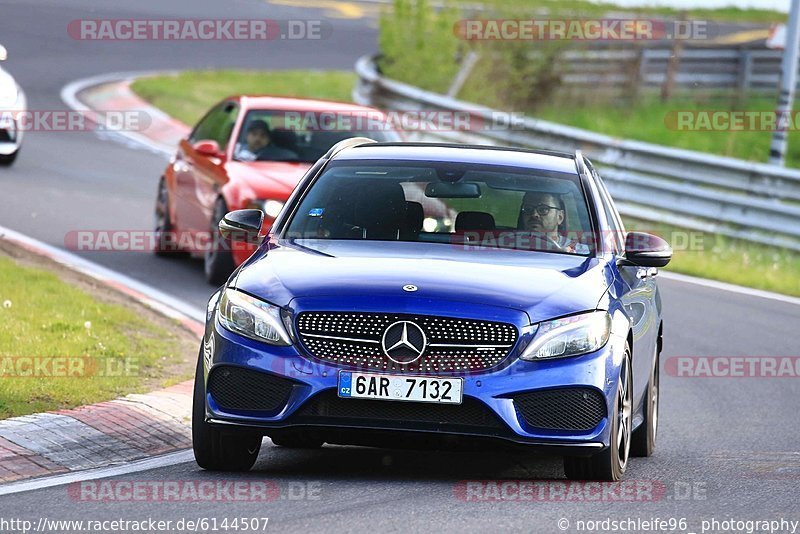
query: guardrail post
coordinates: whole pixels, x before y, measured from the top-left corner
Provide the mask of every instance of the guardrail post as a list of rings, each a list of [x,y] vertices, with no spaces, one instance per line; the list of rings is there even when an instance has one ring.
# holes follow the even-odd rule
[[[752,68],[752,54],[747,49],[741,49],[739,58],[737,86],[737,103],[743,102],[746,95],[750,88]]]
[[[673,36],[671,54],[668,60],[664,83],[661,89],[661,101],[666,102],[670,99],[674,88],[676,78],[680,63],[680,58],[683,47],[683,39]],[[688,15],[687,11],[681,11],[680,20],[685,21]]]

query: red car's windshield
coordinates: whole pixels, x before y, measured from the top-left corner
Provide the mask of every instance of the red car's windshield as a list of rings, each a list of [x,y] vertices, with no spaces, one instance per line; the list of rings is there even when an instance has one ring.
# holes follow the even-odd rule
[[[352,137],[367,137],[380,142],[401,141],[400,136],[379,112],[372,111],[342,112],[327,111],[323,112],[275,110],[252,110],[247,113],[234,148],[234,159],[238,161],[282,161],[315,162],[321,157],[337,142]]]

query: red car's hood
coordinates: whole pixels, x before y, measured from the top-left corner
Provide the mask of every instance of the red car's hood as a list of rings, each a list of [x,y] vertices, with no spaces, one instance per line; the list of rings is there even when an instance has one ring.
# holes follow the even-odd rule
[[[227,164],[228,175],[231,180],[244,182],[255,194],[256,198],[275,198],[279,196],[287,198],[296,185],[312,164],[308,163],[276,162],[244,162],[232,161]]]

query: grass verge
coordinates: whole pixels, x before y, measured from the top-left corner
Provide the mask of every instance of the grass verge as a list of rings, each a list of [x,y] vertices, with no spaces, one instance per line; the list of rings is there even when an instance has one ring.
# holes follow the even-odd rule
[[[51,410],[64,409],[111,399],[130,393],[147,391],[190,378],[197,347],[194,337],[172,322],[106,288],[36,257],[3,244],[0,248],[0,419]]]
[[[307,97],[350,102],[351,92],[356,80],[355,73],[348,71],[324,71],[302,70],[270,71],[229,71],[187,71],[174,76],[158,76],[139,79],[132,84],[132,89],[139,95],[163,111],[189,125],[193,125],[209,110],[212,105],[229,96],[241,94]]]
[[[713,129],[697,117],[707,117],[715,111],[729,112],[740,111],[773,113],[777,100],[764,96],[750,96],[734,104],[729,96],[678,96],[665,103],[654,95],[643,97],[634,103],[618,104],[611,102],[590,102],[568,105],[545,103],[532,110],[521,110],[527,115],[612,136],[759,162],[767,162],[773,131]],[[800,167],[800,135],[791,132],[785,159],[787,167]],[[477,80],[469,95],[468,87],[460,97],[498,108],[497,100],[493,105],[476,93],[484,90],[477,88]],[[678,112],[704,112],[691,115],[692,119],[679,129],[676,117]]]
[[[800,254],[790,251],[726,237],[726,236],[690,230],[666,224],[623,217],[627,232],[636,230],[652,233],[665,238],[673,247],[673,259],[664,270],[800,297]]]

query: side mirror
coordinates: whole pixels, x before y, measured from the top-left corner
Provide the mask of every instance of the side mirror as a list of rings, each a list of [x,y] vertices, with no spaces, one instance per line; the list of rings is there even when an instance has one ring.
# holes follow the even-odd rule
[[[631,265],[646,267],[664,267],[669,263],[672,257],[672,250],[669,244],[663,239],[657,236],[651,234],[640,232],[629,232],[626,237],[625,244],[625,263]]]
[[[221,157],[221,151],[219,145],[216,141],[212,140],[201,140],[193,144],[193,149],[202,155],[212,157]]]
[[[236,242],[244,242],[254,244],[259,244],[262,240],[260,233],[263,221],[264,215],[262,211],[257,209],[242,209],[227,213],[219,223],[219,229],[222,236]]]
[[[6,48],[1,45],[0,46],[0,61],[3,61],[7,59],[7,52]]]

